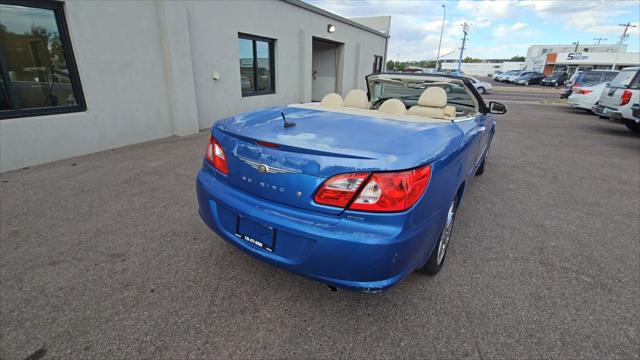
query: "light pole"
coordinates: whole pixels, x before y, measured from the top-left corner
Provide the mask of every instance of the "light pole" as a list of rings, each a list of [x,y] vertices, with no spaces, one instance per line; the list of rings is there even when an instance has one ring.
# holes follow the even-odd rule
[[[438,68],[440,56],[441,46],[443,34],[444,25],[445,21],[446,12],[446,8],[445,4],[442,5],[443,11],[443,16],[442,21],[441,30],[438,48],[437,56],[436,60],[435,71],[438,71]]]

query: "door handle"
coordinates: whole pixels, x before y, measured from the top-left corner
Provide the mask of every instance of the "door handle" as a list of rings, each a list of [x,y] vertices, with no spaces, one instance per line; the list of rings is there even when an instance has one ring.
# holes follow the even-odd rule
[[[483,132],[487,129],[486,128],[485,126],[482,126],[478,128],[478,132],[482,133]]]

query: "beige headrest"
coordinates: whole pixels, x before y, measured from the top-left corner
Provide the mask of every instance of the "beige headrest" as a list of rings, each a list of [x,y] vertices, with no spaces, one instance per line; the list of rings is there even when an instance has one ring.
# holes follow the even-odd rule
[[[445,90],[437,86],[433,86],[426,89],[421,95],[418,101],[418,105],[422,106],[431,107],[444,108],[447,104],[447,94]]]
[[[335,93],[332,93],[325,95],[321,101],[320,106],[327,107],[342,107],[344,104],[342,97],[339,94]]]
[[[392,98],[385,101],[383,103],[378,109],[378,111],[383,113],[401,115],[406,113],[407,111],[405,104],[399,99]]]
[[[369,104],[366,93],[360,89],[353,89],[349,91],[344,99],[344,104],[343,106],[352,108],[365,109],[369,109]]]

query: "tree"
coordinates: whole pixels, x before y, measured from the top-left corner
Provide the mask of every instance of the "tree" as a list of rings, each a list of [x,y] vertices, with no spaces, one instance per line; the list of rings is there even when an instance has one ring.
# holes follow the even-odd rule
[[[476,63],[483,62],[481,61],[483,60],[470,57],[465,57],[463,60],[464,63]]]
[[[521,62],[525,61],[525,57],[523,56],[514,56],[508,61]]]
[[[389,70],[393,70],[395,67],[395,62],[393,60],[389,60],[386,65],[386,69]]]

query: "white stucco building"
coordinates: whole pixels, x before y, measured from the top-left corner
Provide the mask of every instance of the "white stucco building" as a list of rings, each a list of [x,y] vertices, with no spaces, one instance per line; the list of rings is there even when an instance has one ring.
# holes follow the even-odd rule
[[[192,134],[210,127],[213,121],[241,112],[263,107],[318,100],[326,93],[335,91],[344,94],[352,88],[365,88],[364,76],[384,67],[389,30],[389,17],[349,20],[297,0],[229,1],[98,1],[8,0],[0,3],[0,153],[0,172],[170,136]]]
[[[554,71],[565,71],[571,74],[578,70],[606,68],[610,69],[616,59],[626,61],[634,58],[633,53],[626,53],[627,44],[621,44],[618,50],[618,44],[569,44],[565,45],[532,45],[528,49],[525,61],[526,70],[539,71],[548,74]],[[630,64],[622,63],[618,62],[617,65],[624,66],[630,66]],[[593,62],[583,60],[593,59]],[[563,65],[556,68],[556,65]]]

